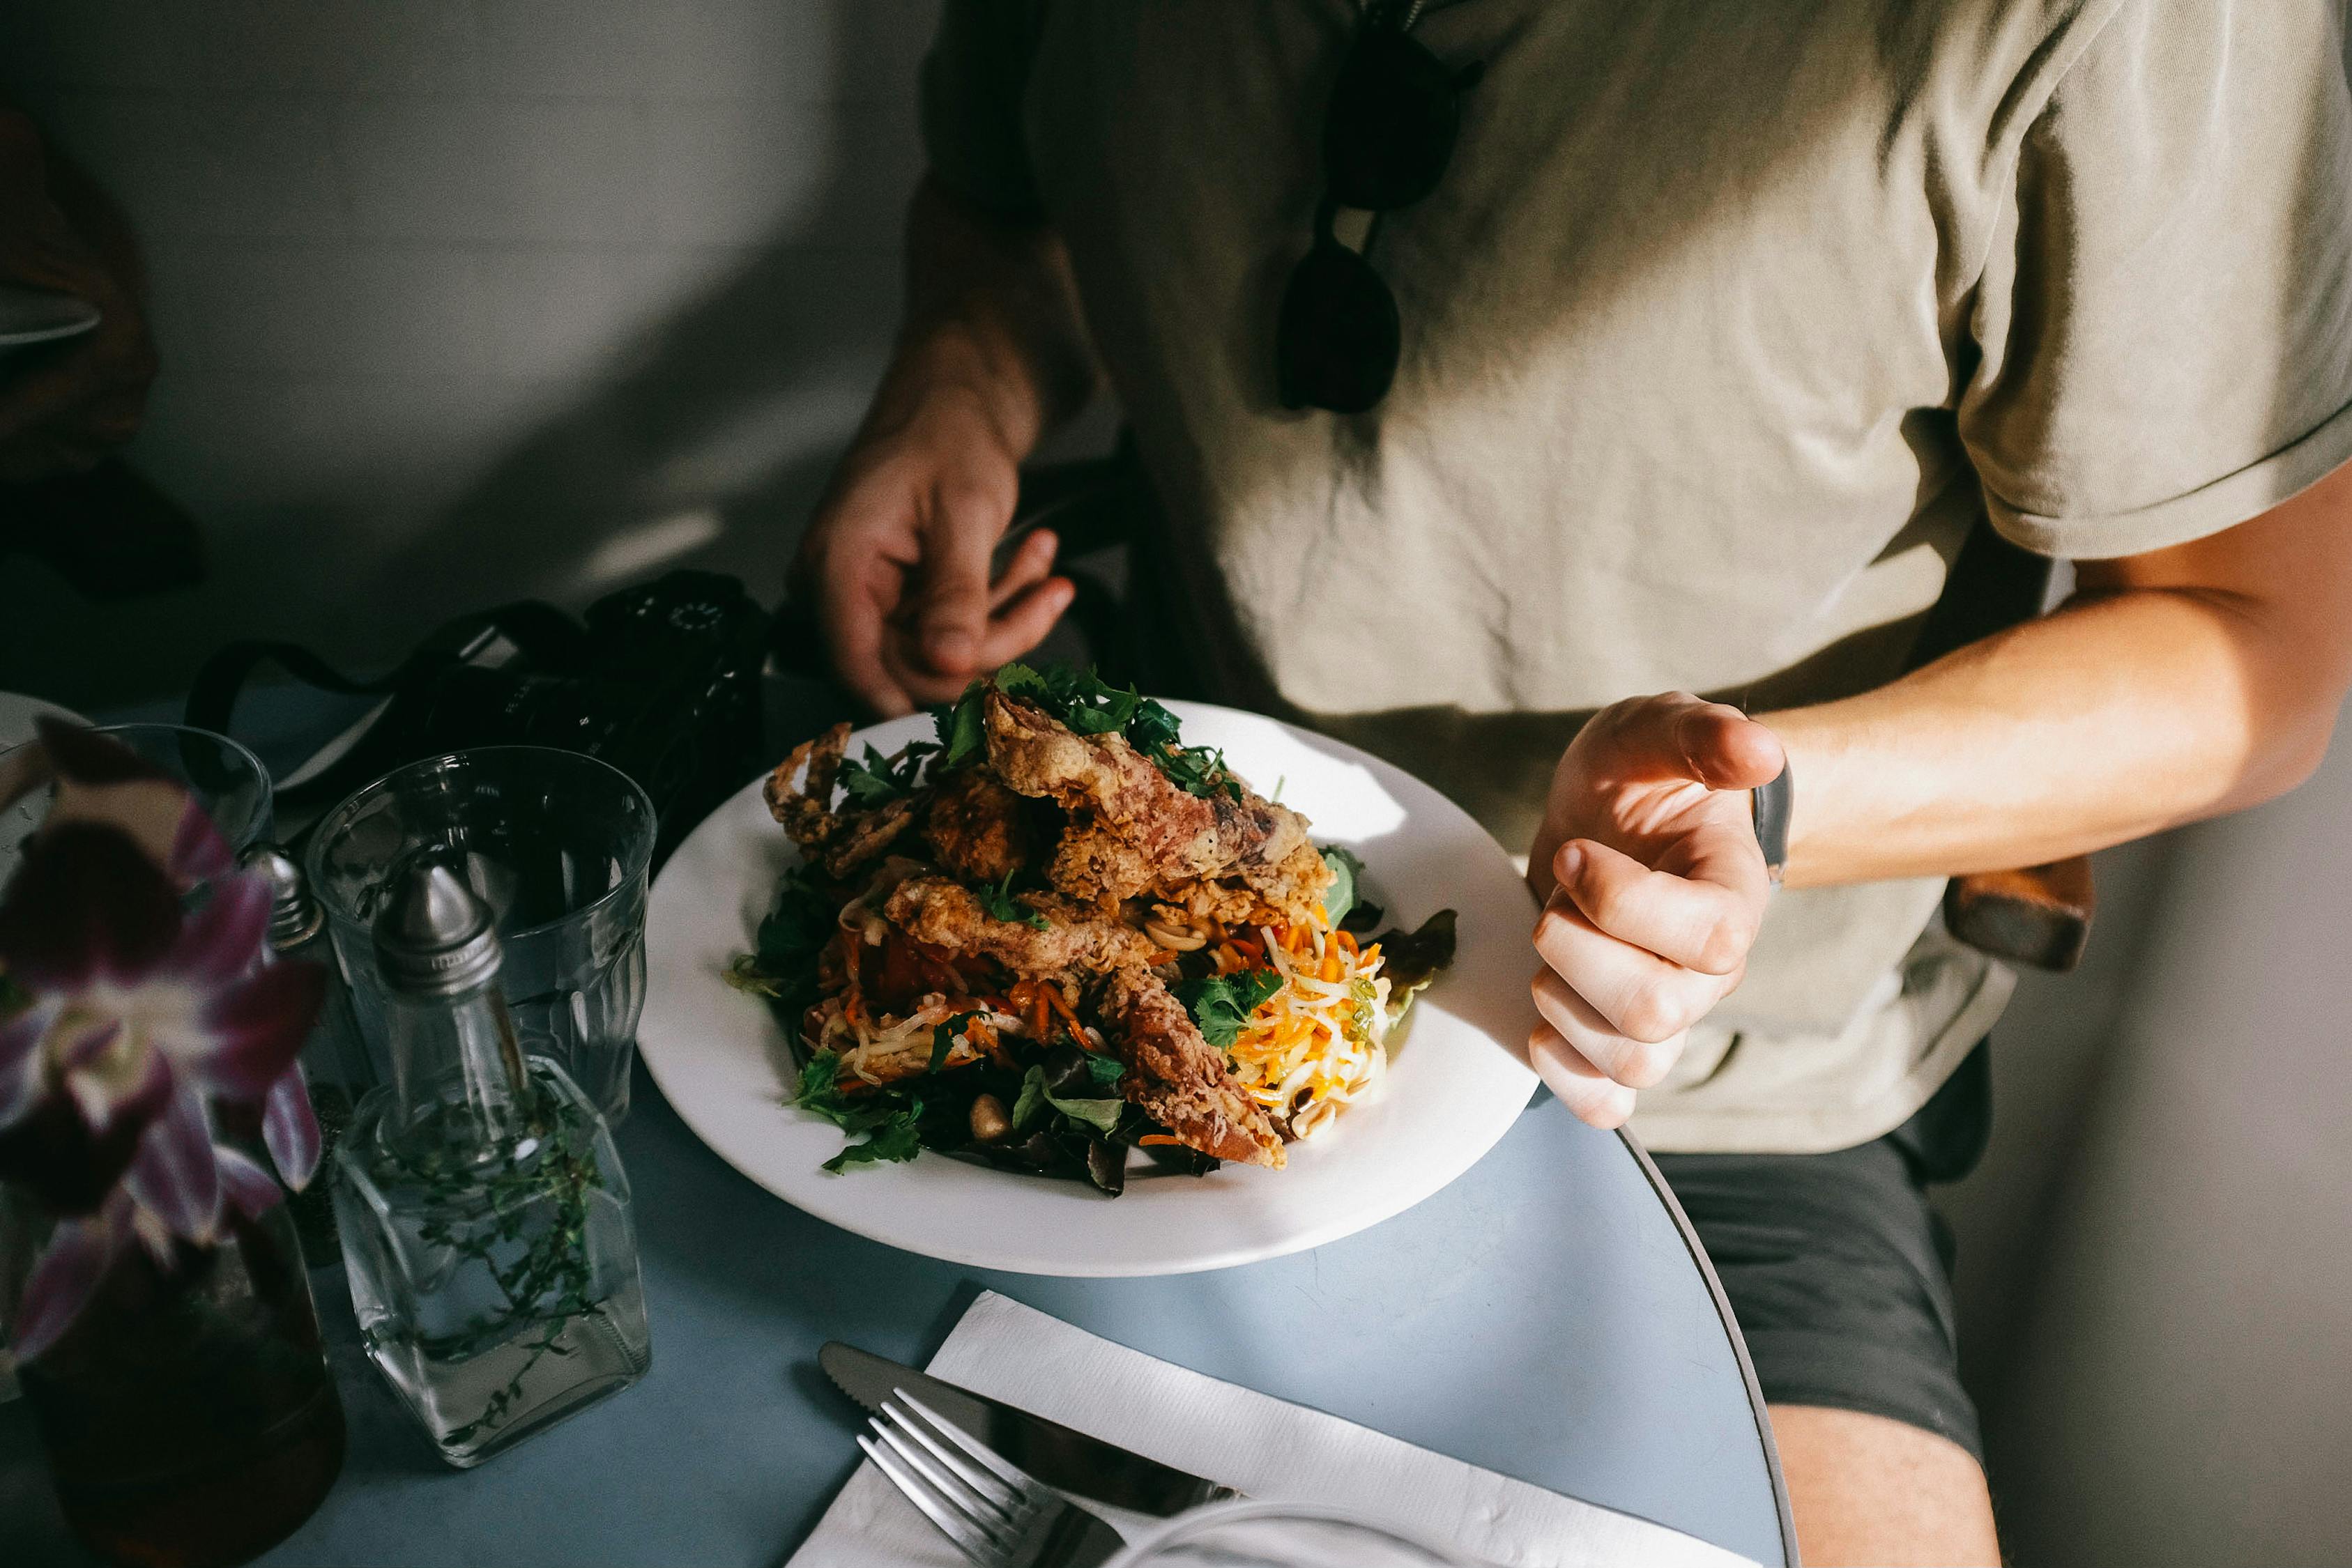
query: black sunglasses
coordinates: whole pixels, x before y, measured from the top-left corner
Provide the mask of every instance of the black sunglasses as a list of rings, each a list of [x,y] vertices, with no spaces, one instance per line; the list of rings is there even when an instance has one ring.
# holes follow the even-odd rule
[[[1419,0],[1371,0],[1361,12],[1334,86],[1322,135],[1327,189],[1318,209],[1313,244],[1289,274],[1276,323],[1277,393],[1286,408],[1317,407],[1342,413],[1362,413],[1379,403],[1392,382],[1401,354],[1401,321],[1394,296],[1368,259],[1383,215],[1428,196],[1448,167],[1459,132],[1462,98],[1483,75],[1483,61],[1452,68],[1408,34],[1423,7]],[[1350,250],[1335,236],[1335,219],[1342,207],[1374,214],[1361,250]]]

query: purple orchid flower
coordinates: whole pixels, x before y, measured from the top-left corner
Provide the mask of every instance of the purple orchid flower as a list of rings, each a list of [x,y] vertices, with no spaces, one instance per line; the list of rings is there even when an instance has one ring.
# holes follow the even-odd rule
[[[263,877],[234,872],[227,848],[185,793],[103,737],[50,727],[41,735],[57,788],[56,804],[0,901],[0,968],[30,1002],[0,1019],[0,1178],[22,1181],[64,1218],[28,1281],[15,1352],[30,1360],[68,1326],[122,1248],[137,1238],[165,1260],[178,1240],[204,1247],[217,1239],[225,1203],[251,1217],[278,1200],[278,1185],[257,1163],[218,1139],[215,1102],[257,1105],[264,1144],[286,1183],[299,1191],[318,1166],[321,1141],[296,1057],[323,999],[326,975],[315,964],[262,963],[272,892]],[[201,880],[209,894],[193,913],[184,912],[183,891]]]

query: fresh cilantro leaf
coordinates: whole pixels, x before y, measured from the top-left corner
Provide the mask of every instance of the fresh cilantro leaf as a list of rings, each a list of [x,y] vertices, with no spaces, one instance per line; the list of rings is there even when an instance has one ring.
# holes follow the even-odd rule
[[[1051,694],[1045,677],[1034,668],[1018,662],[1010,662],[1000,667],[993,677],[998,689],[1009,695],[1019,696],[1034,700],[1050,697]]]
[[[836,1174],[852,1166],[883,1162],[903,1162],[914,1160],[923,1150],[919,1133],[921,1103],[918,1100],[908,1109],[898,1112],[872,1129],[865,1142],[845,1146],[839,1154],[824,1163],[823,1169]]]
[[[1086,1065],[1095,1082],[1105,1087],[1115,1087],[1125,1075],[1125,1067],[1115,1058],[1089,1051],[1087,1055]]]
[[[1011,884],[1015,873],[1008,872],[1003,882],[996,885],[982,884],[973,890],[983,910],[990,917],[1000,921],[1023,923],[1041,931],[1048,928],[1050,923],[1045,915],[1016,902],[1011,895]]]
[[[1273,969],[1259,969],[1222,977],[1210,977],[1179,985],[1177,992],[1210,1045],[1229,1051],[1255,1010],[1283,987],[1282,976]]]
[[[902,748],[895,758],[885,758],[869,742],[863,760],[845,759],[839,769],[839,780],[851,804],[869,809],[911,792],[920,785],[926,759],[941,749],[929,742],[914,742]]]
[[[974,681],[953,705],[944,705],[932,711],[943,765],[951,768],[984,752],[986,744],[983,716],[985,681]]]
[[[1166,748],[1178,746],[1181,740],[1180,725],[1174,715],[1158,701],[1146,699],[1140,703],[1127,727],[1127,737],[1138,749],[1156,758]]]
[[[1329,923],[1335,927],[1340,925],[1356,904],[1359,879],[1365,869],[1362,861],[1349,850],[1338,844],[1324,847],[1321,853],[1325,864],[1334,874],[1334,880],[1324,894],[1323,903]]]
[[[935,1027],[931,1051],[927,1071],[932,1073],[940,1072],[946,1063],[956,1035],[981,1015],[974,1012],[968,1012],[949,1018]]]

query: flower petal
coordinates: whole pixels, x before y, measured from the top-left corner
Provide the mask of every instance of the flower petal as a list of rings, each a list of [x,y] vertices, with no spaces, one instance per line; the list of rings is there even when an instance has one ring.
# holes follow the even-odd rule
[[[137,1205],[157,1218],[172,1233],[200,1244],[209,1243],[216,1233],[222,1196],[221,1177],[214,1152],[213,1128],[203,1098],[193,1085],[180,1084],[165,1112],[148,1126],[124,1178],[124,1186]]]
[[[262,952],[272,907],[272,891],[267,880],[257,874],[233,874],[215,880],[204,907],[184,920],[164,969],[208,988],[225,985],[251,969]]]
[[[284,1199],[284,1192],[276,1179],[256,1161],[236,1149],[225,1145],[215,1145],[214,1152],[227,1199],[247,1219],[256,1218]]]
[[[263,1140],[278,1171],[289,1187],[299,1193],[316,1173],[322,1153],[322,1138],[299,1061],[272,1085],[266,1101],[263,1120]]]
[[[181,928],[179,894],[163,870],[122,831],[107,823],[71,821],[47,828],[33,838],[0,903],[0,957],[14,979],[37,992],[80,990],[100,974],[129,985],[142,979],[173,947]]]
[[[127,1237],[117,1208],[110,1206],[110,1213],[89,1218],[60,1221],[26,1280],[12,1335],[14,1354],[20,1362],[29,1362],[43,1354],[64,1333],[97,1289]]]
[[[64,1090],[94,1134],[102,1135],[120,1122],[142,1126],[163,1110],[172,1093],[173,1080],[168,1060],[159,1051],[145,1048],[137,1061],[110,1063],[100,1061],[121,1037],[124,1027],[121,1019],[108,1019],[89,1025],[79,1037],[61,1045],[53,1038],[52,1053],[60,1063]]]
[[[37,1001],[0,1023],[0,1128],[6,1128],[29,1112],[45,1087],[41,1044],[61,1008],[54,998]]]
[[[228,845],[207,815],[192,796],[184,805],[170,851],[168,869],[173,880],[183,887],[227,875],[234,870],[234,857]]]
[[[273,963],[215,994],[205,1005],[199,1022],[214,1039],[203,1057],[188,1063],[208,1086],[235,1099],[259,1100],[294,1061],[319,1013],[327,985],[327,971],[319,964],[299,960]]]
[[[164,778],[163,772],[121,742],[89,727],[46,715],[36,719],[36,731],[59,778],[73,783],[93,786]]]

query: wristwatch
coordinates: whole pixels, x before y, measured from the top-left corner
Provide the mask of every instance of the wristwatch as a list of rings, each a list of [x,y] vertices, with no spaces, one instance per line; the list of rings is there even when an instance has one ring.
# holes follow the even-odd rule
[[[1781,883],[1788,853],[1788,839],[1793,802],[1792,773],[1785,761],[1782,770],[1769,782],[1750,791],[1752,818],[1757,838],[1772,885],[1776,888]]]

